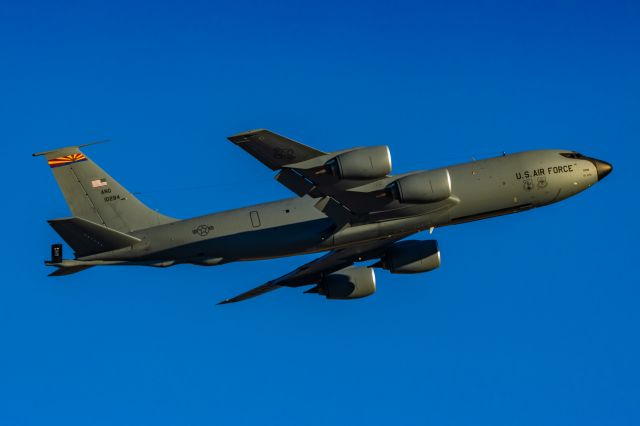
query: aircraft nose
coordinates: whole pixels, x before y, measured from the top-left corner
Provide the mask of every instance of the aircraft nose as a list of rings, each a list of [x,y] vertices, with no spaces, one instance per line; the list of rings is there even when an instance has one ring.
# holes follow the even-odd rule
[[[599,181],[603,179],[611,172],[613,168],[611,164],[605,161],[594,159],[594,163],[596,167],[598,180]]]

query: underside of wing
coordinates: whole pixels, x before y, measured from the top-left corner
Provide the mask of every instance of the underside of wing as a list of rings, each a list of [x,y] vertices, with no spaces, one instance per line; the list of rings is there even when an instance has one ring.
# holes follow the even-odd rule
[[[237,296],[219,302],[219,304],[225,304],[237,302],[249,299],[283,287],[298,287],[308,285],[316,284],[327,275],[348,267],[357,262],[376,259],[383,255],[387,248],[397,241],[407,236],[403,235],[332,251],[308,263],[301,266],[293,271],[267,283],[250,290]]]

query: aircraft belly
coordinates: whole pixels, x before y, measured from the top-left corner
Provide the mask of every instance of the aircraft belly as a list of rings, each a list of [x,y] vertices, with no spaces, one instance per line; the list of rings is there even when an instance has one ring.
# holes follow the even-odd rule
[[[207,252],[212,253],[217,253],[226,259],[241,260],[247,260],[285,256],[306,253],[310,248],[318,245],[329,235],[333,222],[328,219],[321,219],[312,221],[249,231],[212,239],[207,242]]]
[[[218,263],[225,263],[230,261],[277,257],[292,255],[307,252],[309,248],[319,245],[330,233],[333,223],[329,218],[325,218],[277,226],[267,227],[260,226],[254,229],[244,229],[237,232],[206,238],[181,241],[163,249],[155,250],[144,257],[159,259],[174,259],[180,262],[190,261],[192,259],[223,259]]]

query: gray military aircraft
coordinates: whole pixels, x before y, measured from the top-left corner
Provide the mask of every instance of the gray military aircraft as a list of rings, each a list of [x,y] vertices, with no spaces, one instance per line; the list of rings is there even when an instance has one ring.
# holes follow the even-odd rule
[[[295,193],[298,197],[182,220],[165,216],[147,207],[80,151],[81,145],[32,154],[45,157],[74,216],[47,221],[74,251],[74,259],[63,259],[61,243],[52,245],[52,257],[44,264],[57,267],[52,276],[72,274],[94,266],[133,265],[164,267],[180,264],[211,266],[237,261],[264,259],[327,251],[324,255],[274,280],[220,303],[224,304],[245,300],[282,287],[313,286],[304,293],[317,293],[329,299],[353,299],[369,296],[376,291],[375,267],[399,274],[428,272],[440,267],[440,254],[436,240],[405,240],[409,236],[425,230],[518,212],[555,203],[585,190],[609,174],[613,168],[609,163],[568,150],[540,150],[517,153],[430,170],[393,175],[390,151],[387,146],[356,148],[326,153],[266,130],[253,130],[227,138],[278,174],[274,178]],[[370,262],[368,266],[352,266],[358,262]]]

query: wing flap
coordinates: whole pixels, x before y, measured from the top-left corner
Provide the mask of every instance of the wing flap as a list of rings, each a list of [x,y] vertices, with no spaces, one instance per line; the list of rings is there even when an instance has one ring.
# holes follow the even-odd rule
[[[282,184],[293,192],[300,197],[311,193],[315,187],[314,183],[297,172],[292,169],[286,168],[276,175],[276,180]]]

